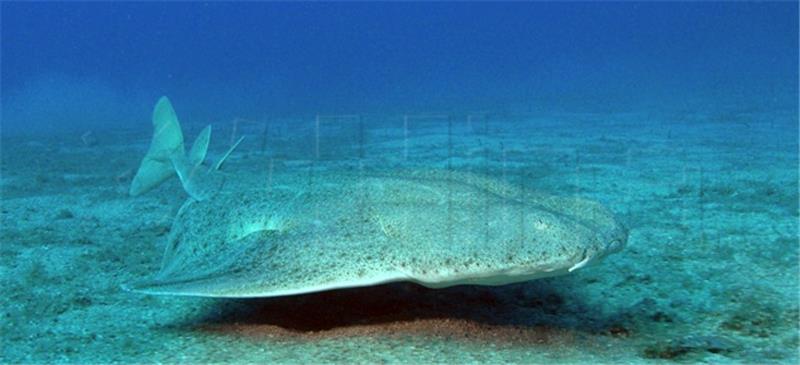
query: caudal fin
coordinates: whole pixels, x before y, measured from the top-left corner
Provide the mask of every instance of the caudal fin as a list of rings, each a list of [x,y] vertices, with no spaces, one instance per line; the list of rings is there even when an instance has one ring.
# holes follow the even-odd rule
[[[131,184],[129,192],[132,196],[140,195],[153,189],[175,174],[178,167],[182,169],[194,169],[200,166],[206,156],[210,137],[210,126],[206,127],[197,138],[192,147],[187,157],[184,148],[184,139],[176,113],[167,97],[161,97],[154,108],[153,119],[154,132],[148,152],[142,160],[139,168]]]

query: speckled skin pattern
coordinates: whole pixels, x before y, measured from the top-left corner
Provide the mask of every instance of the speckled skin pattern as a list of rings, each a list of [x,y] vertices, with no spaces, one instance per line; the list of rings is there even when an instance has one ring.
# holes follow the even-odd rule
[[[246,188],[229,185],[210,199],[202,201],[189,200],[181,207],[173,224],[160,272],[153,279],[133,285],[131,289],[146,293],[230,297],[268,297],[408,280],[433,288],[464,284],[499,285],[564,274],[621,249],[627,240],[627,232],[606,209],[596,203],[572,197],[550,196],[477,175],[450,171],[425,170],[387,173],[346,173],[324,172],[277,177],[266,187]]]

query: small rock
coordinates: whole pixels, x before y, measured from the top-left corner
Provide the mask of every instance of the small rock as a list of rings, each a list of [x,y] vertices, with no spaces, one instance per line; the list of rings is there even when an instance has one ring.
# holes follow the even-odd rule
[[[95,243],[91,238],[83,236],[79,237],[76,237],[72,242],[76,244],[85,245],[94,245]]]
[[[61,209],[56,215],[55,219],[59,220],[66,219],[70,219],[74,218],[74,214],[70,211],[66,209]]]
[[[164,224],[160,224],[154,227],[154,233],[155,235],[160,237],[165,235],[169,233],[171,229],[172,228],[168,225]]]
[[[685,355],[690,351],[686,347],[677,346],[670,341],[666,343],[661,343],[649,346],[644,349],[643,353],[644,357],[654,359],[673,359]]]
[[[734,343],[730,340],[721,336],[709,335],[705,335],[701,336],[690,336],[685,338],[680,341],[680,346],[688,348],[693,350],[706,351],[714,353],[723,353],[732,351],[735,347]]]
[[[643,317],[648,316],[658,311],[658,303],[653,299],[648,297],[643,299],[627,308],[626,312],[628,316],[634,318],[639,317]]]
[[[676,191],[679,195],[687,195],[693,191],[692,187],[688,185],[682,185],[678,187]]]
[[[673,319],[671,315],[662,311],[657,311],[650,316],[650,317],[653,321],[658,322],[669,322],[669,323],[673,322]]]
[[[732,352],[735,348],[735,344],[730,340],[721,336],[711,335],[702,335],[700,336],[690,336],[677,340],[671,340],[663,343],[659,343],[646,347],[643,352],[644,356],[648,358],[669,359],[673,359],[684,356],[691,353],[703,353],[708,352],[718,354]]]
[[[131,181],[134,176],[134,171],[133,167],[128,169],[121,172],[115,176],[115,180],[118,185],[124,185],[127,187],[128,183]]]
[[[89,147],[93,147],[97,145],[98,141],[92,131],[86,131],[81,137],[82,143],[83,141],[84,146]]]
[[[91,305],[92,303],[91,299],[89,297],[83,296],[79,296],[74,299],[74,304],[85,307]]]
[[[628,329],[621,325],[614,325],[609,328],[609,332],[612,336],[619,337],[627,337],[631,334],[630,333]]]

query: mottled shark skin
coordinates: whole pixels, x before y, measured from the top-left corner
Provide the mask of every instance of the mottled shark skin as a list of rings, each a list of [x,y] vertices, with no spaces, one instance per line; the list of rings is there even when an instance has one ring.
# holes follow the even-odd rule
[[[555,197],[524,190],[476,175],[444,171],[419,171],[385,175],[321,173],[315,176],[287,177],[268,188],[225,190],[204,201],[188,200],[179,211],[172,228],[160,272],[150,280],[129,287],[141,293],[221,297],[271,297],[408,280],[434,289],[463,284],[500,285],[565,274],[599,260],[624,246],[628,235],[611,213],[596,203],[572,197]]]
[[[434,289],[461,284],[501,285],[570,273],[623,248],[628,232],[599,204],[573,197],[556,197],[520,188],[487,177],[447,170],[376,171],[300,171],[278,175],[268,186],[225,175],[219,169],[238,143],[234,144],[217,163],[207,168],[204,162],[210,137],[210,127],[203,130],[188,155],[184,149],[180,124],[168,98],[162,96],[153,112],[154,136],[130,189],[133,196],[149,191],[171,176],[178,176],[189,198],[175,216],[160,270],[153,278],[124,287],[129,290],[150,294],[220,297],[272,297],[408,280]]]

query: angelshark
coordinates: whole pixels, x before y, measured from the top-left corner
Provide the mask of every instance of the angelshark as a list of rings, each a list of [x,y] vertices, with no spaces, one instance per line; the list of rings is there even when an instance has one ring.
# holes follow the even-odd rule
[[[151,278],[125,286],[129,290],[151,294],[186,295],[218,297],[272,297],[409,280],[434,289],[462,284],[500,285],[571,273],[622,249],[627,240],[627,230],[600,204],[579,198],[554,196],[518,187],[484,176],[452,171],[416,170],[361,173],[329,171],[312,175],[287,173],[279,176],[270,188],[257,183],[226,186],[220,168],[235,146],[216,163],[206,167],[203,163],[209,145],[210,127],[203,130],[187,154],[184,149],[182,132],[175,113],[166,96],[157,102],[153,117],[154,133],[151,145],[131,185],[130,195],[146,193],[176,173],[189,197],[180,209],[171,228],[160,271]]]

